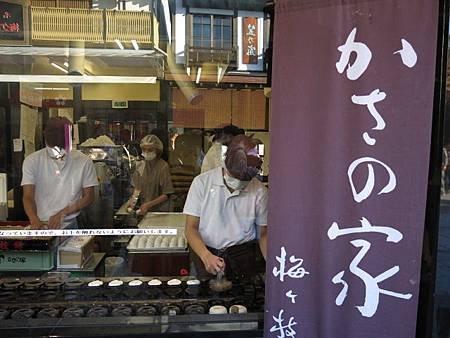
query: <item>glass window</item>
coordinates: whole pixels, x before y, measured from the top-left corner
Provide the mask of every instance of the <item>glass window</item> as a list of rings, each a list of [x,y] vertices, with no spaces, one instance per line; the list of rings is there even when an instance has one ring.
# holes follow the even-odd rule
[[[232,36],[231,17],[215,15],[204,15],[194,14],[193,25],[193,45],[199,47],[211,47],[211,41],[214,48],[230,48],[232,45]],[[211,18],[213,18],[213,24],[211,27]]]
[[[177,17],[177,13],[190,11],[178,0],[169,8],[173,39],[170,44],[162,1],[114,1],[84,0],[74,1],[30,0],[30,7],[22,8],[19,1],[0,0],[1,10],[6,2],[13,5],[8,13],[0,13],[0,25],[8,27],[18,21],[23,32],[0,31],[0,230],[56,231],[41,237],[11,234],[0,237],[0,336],[4,336],[4,323],[41,328],[63,336],[70,330],[52,331],[62,318],[79,318],[72,331],[97,333],[94,323],[110,322],[103,334],[114,334],[114,327],[121,327],[122,333],[133,327],[127,318],[137,316],[153,333],[167,330],[159,324],[161,317],[180,338],[188,331],[229,331],[229,316],[223,316],[223,322],[213,326],[196,314],[241,313],[242,317],[233,319],[235,327],[259,334],[263,316],[265,263],[257,243],[266,229],[256,221],[265,220],[269,162],[268,99],[264,94],[268,76],[262,67],[250,75],[239,62],[232,41],[232,16],[215,15],[214,11]],[[246,152],[256,160],[251,178],[238,171],[226,184],[223,166],[227,149],[234,137],[252,135]],[[200,233],[216,266],[225,272],[218,277],[188,244],[199,218],[216,227]],[[237,210],[228,209],[226,218],[222,213],[224,197],[243,189],[250,180],[257,189],[258,199],[263,201],[255,215],[256,204],[247,198]],[[209,177],[213,174],[220,187],[220,204],[211,204],[202,211],[201,206],[214,200],[198,183],[202,173]],[[221,226],[232,219],[233,228],[228,235],[209,241]],[[185,324],[174,328],[177,316],[183,316]],[[264,148],[257,158],[256,149]],[[242,242],[244,251],[236,246]]]
[[[211,43],[211,15],[196,15],[198,14],[192,16],[194,17],[193,24],[193,32],[194,42],[193,40],[194,47],[210,47]]]
[[[79,332],[99,336],[115,335],[132,336],[136,331],[159,332],[175,337],[185,337],[201,332],[206,336],[230,336],[230,330],[249,337],[262,336],[265,299],[265,260],[262,253],[267,235],[267,202],[270,189],[270,127],[272,48],[270,1],[169,1],[170,7],[164,7],[167,1],[65,0],[0,0],[0,231],[0,336],[14,336],[6,328],[17,334],[69,336]],[[448,337],[450,329],[450,205],[450,107],[447,103],[443,149],[442,186],[438,239],[425,237],[424,262],[431,268],[423,274],[433,274],[435,253],[437,275],[434,293],[433,324],[434,337]],[[400,62],[408,52],[407,45],[393,55],[405,41],[391,42],[390,56]],[[246,46],[242,34],[244,17],[251,24]],[[363,29],[356,34],[355,44],[364,42],[364,33]],[[299,5],[289,2],[297,8],[314,12],[309,4]],[[216,316],[238,312],[239,316]]]

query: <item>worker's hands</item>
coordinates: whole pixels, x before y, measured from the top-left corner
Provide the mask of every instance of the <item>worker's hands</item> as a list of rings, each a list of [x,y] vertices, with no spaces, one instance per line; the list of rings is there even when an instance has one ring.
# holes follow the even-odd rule
[[[30,220],[31,224],[31,230],[39,230],[43,228],[42,224],[39,218],[35,218]]]
[[[128,207],[126,208],[134,209],[135,206],[138,200],[139,199],[135,197],[131,197],[129,201],[128,202]]]
[[[219,272],[225,270],[225,264],[224,260],[220,257],[214,255],[210,252],[208,252],[208,253],[202,260],[204,264],[206,271],[210,273],[215,275]]]
[[[56,214],[50,217],[48,223],[48,228],[51,229],[56,229],[60,228],[66,215],[65,214],[63,211],[61,211]]]
[[[150,203],[143,203],[139,209],[137,210],[137,214],[143,216],[144,216],[150,211],[151,207],[152,207]]]

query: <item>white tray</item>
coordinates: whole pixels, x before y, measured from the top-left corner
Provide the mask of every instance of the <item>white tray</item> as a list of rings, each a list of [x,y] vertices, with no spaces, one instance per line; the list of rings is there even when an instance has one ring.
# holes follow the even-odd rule
[[[187,247],[187,242],[184,237],[184,233],[176,235],[178,244],[178,237],[183,237],[184,241],[184,246],[176,246],[172,247],[168,246],[164,247],[158,246],[156,247],[152,246],[148,246],[140,248],[137,245],[140,238],[145,237],[147,240],[152,237],[158,238],[159,237],[166,238],[170,239],[175,236],[166,235],[150,236],[152,235],[144,236],[134,236],[131,240],[127,246],[127,250],[130,252],[136,252],[134,253],[141,252],[177,252],[186,251]]]

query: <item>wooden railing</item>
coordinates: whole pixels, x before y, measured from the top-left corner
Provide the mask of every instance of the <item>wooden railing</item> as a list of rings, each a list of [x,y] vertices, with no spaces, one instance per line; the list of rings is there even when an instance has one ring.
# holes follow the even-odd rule
[[[91,0],[31,0],[31,6],[40,7],[49,7],[70,8],[83,8],[87,9],[91,8]]]
[[[185,45],[185,62],[186,66],[193,66],[200,65],[204,63],[214,63],[235,64],[237,60],[237,48],[213,48],[197,47],[190,45]]]
[[[113,10],[105,10],[106,18],[106,37],[105,35],[106,42],[112,42],[117,39],[121,41],[126,41],[135,40],[142,43],[148,43],[152,42],[151,36],[152,28],[152,16],[150,12],[117,11]]]
[[[129,42],[134,39],[139,43],[158,43],[152,35],[152,25],[154,19],[151,12],[141,12],[87,9],[35,7],[31,7],[31,30],[32,40],[61,41],[82,41],[98,43],[106,43],[113,42],[117,39],[123,42]]]
[[[99,42],[103,42],[103,22],[102,11],[97,10],[83,9],[55,8],[31,7],[32,36],[32,40],[67,41],[76,41]]]

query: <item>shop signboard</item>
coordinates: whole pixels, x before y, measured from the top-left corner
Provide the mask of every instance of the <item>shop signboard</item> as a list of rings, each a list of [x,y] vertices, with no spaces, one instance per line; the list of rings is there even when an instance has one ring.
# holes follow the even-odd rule
[[[242,22],[243,23],[242,30],[242,64],[258,64],[258,18],[254,17],[243,17]]]
[[[126,101],[116,100],[112,100],[112,108],[117,109],[124,109],[128,108],[128,101],[124,100]]]
[[[29,42],[28,14],[25,0],[7,0],[5,1],[0,1],[0,44],[25,44]]]
[[[271,133],[271,175],[270,182],[265,332],[265,337],[300,337],[345,338],[415,337],[427,188],[435,73],[438,15],[438,0],[312,1],[281,0],[276,2],[273,79]]]

